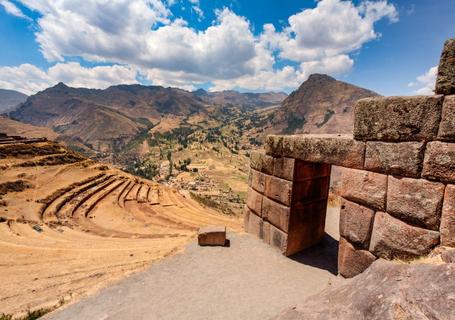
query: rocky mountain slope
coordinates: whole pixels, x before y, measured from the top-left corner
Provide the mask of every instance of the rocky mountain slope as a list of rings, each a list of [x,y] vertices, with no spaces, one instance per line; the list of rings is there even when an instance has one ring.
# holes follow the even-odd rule
[[[268,107],[275,105],[279,105],[287,96],[287,94],[280,92],[251,93],[241,93],[236,91],[230,90],[223,91],[219,92],[208,92],[202,89],[200,89],[194,92],[195,94],[209,104],[226,106],[229,105],[235,106],[239,106],[245,109],[254,109]]]
[[[137,136],[145,132],[161,122],[163,118],[169,117],[180,118],[174,123],[174,127],[180,126],[182,122],[189,117],[197,115],[203,121],[208,121],[213,118],[212,113],[219,113],[218,109],[226,107],[247,108],[261,107],[279,104],[285,98],[285,94],[275,93],[252,94],[229,91],[214,93],[208,93],[202,90],[191,92],[179,89],[156,86],[128,85],[118,85],[102,90],[69,87],[61,82],[55,86],[31,96],[14,111],[9,114],[13,119],[23,122],[51,128],[75,143],[83,143],[87,148],[97,152],[114,152],[120,149]]]
[[[27,99],[27,95],[17,91],[4,89],[0,89],[0,113],[10,111],[16,107],[18,105],[23,102]]]
[[[353,126],[353,106],[357,100],[368,97],[377,96],[378,94],[372,91],[349,84],[335,79],[329,76],[321,74],[312,74],[297,90],[293,92],[281,103],[281,107],[277,109],[271,118],[271,128],[270,132],[291,133],[351,133]]]

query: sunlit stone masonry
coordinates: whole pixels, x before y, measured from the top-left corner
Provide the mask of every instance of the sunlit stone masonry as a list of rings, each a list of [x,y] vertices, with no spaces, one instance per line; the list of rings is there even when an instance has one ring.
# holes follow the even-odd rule
[[[281,251],[287,257],[317,243],[324,237],[325,219],[330,179],[331,165],[344,167],[340,189],[342,200],[340,215],[340,235],[338,261],[338,272],[345,277],[352,277],[362,272],[377,258],[409,260],[426,255],[438,245],[455,247],[455,39],[450,39],[445,44],[441,58],[434,96],[392,97],[381,97],[362,99],[355,105],[354,136],[336,135],[294,135],[288,136],[272,135],[267,137],[265,153],[252,153],[248,195],[245,211],[245,229]]]

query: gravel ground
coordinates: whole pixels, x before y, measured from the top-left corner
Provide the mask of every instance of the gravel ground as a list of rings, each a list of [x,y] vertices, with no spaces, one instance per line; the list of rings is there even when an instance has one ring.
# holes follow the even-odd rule
[[[212,320],[267,319],[277,314],[287,307],[301,302],[304,298],[319,292],[328,285],[341,280],[336,277],[337,241],[328,234],[321,244],[294,256],[290,259],[283,256],[277,251],[251,235],[244,234],[228,233],[231,247],[198,247],[195,242],[189,244],[184,253],[166,259],[151,266],[148,270],[129,277],[95,295],[48,315],[46,319],[88,319],[92,320],[105,319],[161,319],[165,320],[176,319],[208,319]],[[329,227],[337,223],[332,222]]]

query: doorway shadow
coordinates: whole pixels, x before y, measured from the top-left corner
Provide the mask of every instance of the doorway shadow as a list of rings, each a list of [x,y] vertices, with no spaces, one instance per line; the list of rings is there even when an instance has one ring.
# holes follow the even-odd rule
[[[316,245],[312,247],[308,248],[289,257],[293,260],[303,264],[326,270],[335,275],[339,274],[338,273],[338,241],[326,233],[321,241]]]

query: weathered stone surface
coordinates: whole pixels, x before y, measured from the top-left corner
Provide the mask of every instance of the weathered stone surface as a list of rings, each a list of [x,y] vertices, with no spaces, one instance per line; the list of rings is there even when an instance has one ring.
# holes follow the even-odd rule
[[[446,188],[444,198],[440,228],[441,238],[441,245],[446,246],[455,247],[455,185],[447,185]]]
[[[437,182],[431,182],[424,179],[399,178],[388,176],[387,212],[392,215],[404,221],[432,230],[438,230],[440,222],[442,202],[444,194],[444,184]]]
[[[425,154],[423,170],[422,176],[426,178],[448,182],[455,182],[455,143],[435,142],[431,142],[427,144],[427,148]]]
[[[224,246],[226,243],[226,227],[224,226],[207,226],[199,229],[198,234],[198,244],[201,246]]]
[[[263,221],[263,238],[262,238],[264,242],[270,245],[271,245],[271,230],[270,232],[271,224],[269,222],[265,221]]]
[[[369,249],[369,244],[374,218],[374,211],[358,204],[343,199],[341,204],[340,217],[340,235],[356,245],[365,249]]]
[[[266,196],[288,206],[290,206],[292,198],[292,187],[293,183],[287,180],[282,179],[272,176],[265,176],[265,194]]]
[[[442,119],[440,123],[438,134],[438,139],[448,141],[455,141],[455,94],[450,96],[446,96],[444,99],[442,114]]]
[[[449,263],[454,263],[455,265],[455,249],[451,249],[453,250],[445,250],[441,253],[441,257],[444,262]]]
[[[284,156],[311,162],[333,164],[353,168],[363,168],[364,156],[364,151],[365,145],[361,142],[353,140],[350,135],[310,134],[312,135],[298,135],[284,136],[268,135],[266,143],[266,153],[276,157]]]
[[[248,233],[252,234],[261,239],[263,238],[263,220],[258,216],[251,211],[249,213],[248,229]]]
[[[245,205],[243,212],[244,214],[243,221],[244,225],[243,223],[244,231],[246,232],[250,232],[248,231],[249,219],[250,211],[248,207]]]
[[[258,192],[263,194],[265,190],[265,180],[266,174],[260,172],[252,169],[250,169],[249,181],[248,182],[249,186],[251,187]]]
[[[273,175],[278,177],[284,179],[292,181],[294,176],[294,165],[296,160],[291,158],[282,157],[280,158],[274,158],[274,160]]]
[[[403,141],[415,141],[430,140],[436,137],[442,108],[442,96],[416,96],[412,97],[387,97],[367,98],[358,101],[355,107],[354,132],[354,138],[358,140]]]
[[[361,273],[373,263],[377,259],[373,254],[366,250],[359,250],[354,248],[353,245],[343,238],[340,238],[339,244],[338,261],[338,271],[342,276],[346,278],[350,278],[355,276]]]
[[[370,251],[379,257],[387,259],[407,259],[428,254],[439,242],[439,232],[411,226],[383,212],[376,212],[375,217],[374,226],[370,243]]]
[[[455,94],[455,39],[450,39],[445,42],[444,47],[442,52],[438,69],[435,92],[438,94],[444,94],[446,95]]]
[[[249,186],[246,202],[246,206],[247,205],[249,209],[256,213],[259,216],[263,215],[262,214],[262,203],[263,195],[257,192]]]
[[[413,177],[420,177],[423,163],[424,151],[424,142],[404,142],[398,143],[376,142],[366,142],[365,169],[378,172],[397,175]]]
[[[421,263],[407,264],[390,262],[379,258],[363,273],[348,281],[341,281],[333,285],[309,298],[304,298],[298,306],[292,306],[273,319],[278,320],[392,320],[442,320],[455,319],[455,299],[452,298],[455,286],[455,264],[435,264]]]
[[[288,233],[290,213],[290,208],[279,203],[264,197],[263,200],[262,215],[264,219],[283,231]]]
[[[287,242],[287,234],[284,232],[275,227],[274,225],[270,224],[270,244],[274,247],[278,248],[283,254],[286,254]]]
[[[342,169],[341,180],[339,191],[341,196],[349,200],[363,204],[381,210],[385,210],[385,202],[387,186],[387,176],[382,174],[367,171],[351,169]]]
[[[250,154],[250,165],[252,169],[268,174],[273,174],[274,159],[270,156],[267,155],[262,152],[258,151],[252,151]]]

